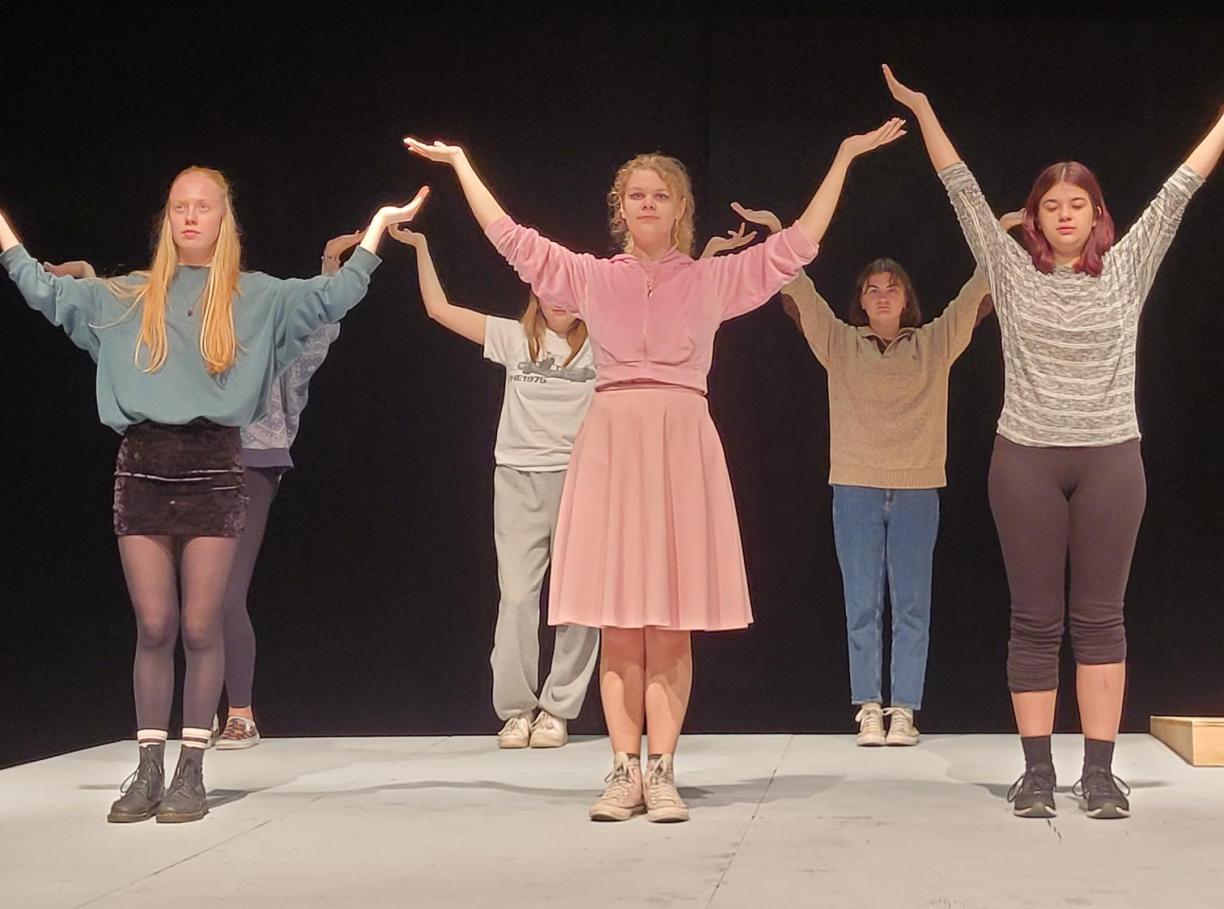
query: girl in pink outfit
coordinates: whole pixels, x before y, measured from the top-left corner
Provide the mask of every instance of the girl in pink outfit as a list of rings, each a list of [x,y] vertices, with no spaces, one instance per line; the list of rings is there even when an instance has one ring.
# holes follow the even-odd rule
[[[714,336],[721,323],[763,305],[814,258],[839,198],[848,166],[855,157],[903,136],[903,121],[894,118],[870,133],[845,139],[825,180],[798,221],[761,244],[730,256],[692,259],[694,199],[683,164],[660,154],[637,156],[618,169],[608,199],[611,232],[625,252],[608,259],[573,252],[510,220],[457,146],[404,139],[411,152],[454,167],[470,207],[490,241],[542,300],[564,301],[588,326],[597,372],[595,398],[576,439],[562,498],[553,558],[548,621],[602,628],[600,690],[615,761],[605,791],[589,812],[593,820],[625,820],[644,811],[652,821],[686,821],[689,812],[674,786],[673,758],[693,682],[690,632],[743,629],[752,621],[736,511],[722,447],[704,398]],[[643,779],[639,755],[643,730],[647,733],[649,762]]]

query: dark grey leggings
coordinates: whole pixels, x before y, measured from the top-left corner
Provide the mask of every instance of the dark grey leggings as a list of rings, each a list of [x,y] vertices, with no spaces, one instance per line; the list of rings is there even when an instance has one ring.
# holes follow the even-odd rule
[[[246,491],[249,497],[245,528],[238,542],[238,547],[225,594],[223,625],[225,656],[225,688],[230,706],[247,707],[251,706],[256,650],[255,636],[247,606],[247,595],[264,535],[269,511],[278,489],[283,468],[249,467],[245,469]]]
[[[989,476],[989,497],[1004,558],[1011,597],[1011,619],[1008,664],[1008,687],[1014,692],[1055,690],[1058,686],[1058,666],[1066,609],[1064,604],[1068,558],[1070,562],[1070,624],[1074,658],[1081,664],[1122,663],[1126,657],[1123,604],[1136,538],[1146,502],[1146,484],[1138,439],[1103,447],[1028,447],[996,436]]]

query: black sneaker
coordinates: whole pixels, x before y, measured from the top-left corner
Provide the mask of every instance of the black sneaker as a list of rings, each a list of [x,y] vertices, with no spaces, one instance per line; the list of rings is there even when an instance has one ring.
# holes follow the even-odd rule
[[[1095,819],[1118,819],[1130,816],[1130,807],[1127,797],[1131,791],[1130,787],[1107,768],[1095,767],[1085,767],[1082,776],[1073,787],[1073,794],[1083,799],[1088,817]]]
[[[1054,797],[1054,789],[1057,782],[1053,765],[1036,765],[1025,769],[1024,773],[1011,787],[1007,795],[1007,801],[1013,804],[1013,812],[1016,816],[1031,818],[1050,818],[1056,816]]]

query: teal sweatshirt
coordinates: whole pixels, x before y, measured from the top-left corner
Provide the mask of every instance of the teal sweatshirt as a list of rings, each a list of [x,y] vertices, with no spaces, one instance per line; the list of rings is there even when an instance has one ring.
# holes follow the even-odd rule
[[[19,244],[0,255],[0,262],[28,304],[62,329],[97,361],[97,404],[101,421],[119,433],[144,420],[179,426],[201,417],[222,425],[244,427],[263,415],[274,380],[297,359],[312,332],[323,324],[337,322],[363,298],[380,257],[359,248],[336,274],[305,279],[278,279],[259,272],[242,272],[233,311],[239,350],[235,365],[218,377],[207,372],[199,347],[207,267],[178,266],[169,291],[167,311],[167,359],[157,372],[148,373],[135,363],[141,310],[131,307],[132,300],[118,297],[100,279],[76,279],[51,275]],[[141,349],[141,364],[147,363],[147,351]]]

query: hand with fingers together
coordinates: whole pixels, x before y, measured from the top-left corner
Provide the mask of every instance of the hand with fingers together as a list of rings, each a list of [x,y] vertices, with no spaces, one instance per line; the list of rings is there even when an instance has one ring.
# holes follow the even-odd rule
[[[343,255],[361,242],[365,234],[365,228],[350,233],[344,234],[331,238],[325,245],[322,259],[322,274],[331,274],[339,269]]]
[[[730,208],[746,221],[764,226],[772,233],[780,232],[783,228],[781,221],[773,212],[766,210],[759,210],[749,209],[737,202],[732,202]]]
[[[424,234],[413,231],[400,225],[393,225],[388,228],[388,232],[391,237],[399,242],[412,247],[416,249],[420,249],[426,245],[426,238]]]
[[[43,267],[49,274],[60,277],[70,277],[78,279],[95,278],[97,273],[94,268],[89,262],[82,260],[74,260],[58,264],[47,262],[42,263]]]
[[[745,233],[747,225],[742,223],[737,230],[728,230],[726,236],[715,236],[709,240],[699,258],[704,259],[749,245],[757,237],[757,232]]]

